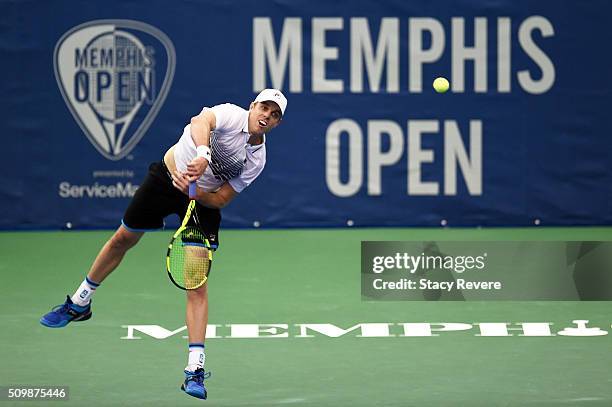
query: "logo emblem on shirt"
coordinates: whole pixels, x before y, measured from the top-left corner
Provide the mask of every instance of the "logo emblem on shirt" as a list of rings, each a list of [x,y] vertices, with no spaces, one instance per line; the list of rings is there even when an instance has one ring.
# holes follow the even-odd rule
[[[74,27],[64,34],[56,44],[54,55],[55,76],[64,100],[75,119],[93,146],[108,160],[119,160],[127,156],[145,134],[166,98],[174,76],[176,58],[173,44],[165,34],[153,26],[132,20],[96,20]]]

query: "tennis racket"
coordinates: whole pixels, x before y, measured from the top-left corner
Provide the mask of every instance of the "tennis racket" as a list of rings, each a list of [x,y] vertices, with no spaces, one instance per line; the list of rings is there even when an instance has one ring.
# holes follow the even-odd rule
[[[205,284],[208,278],[212,262],[212,252],[210,244],[208,240],[202,231],[200,225],[197,215],[195,198],[196,192],[196,185],[194,181],[189,184],[189,193],[190,201],[181,225],[174,234],[168,246],[166,262],[166,267],[169,278],[176,286],[182,289],[187,290],[197,289]],[[192,224],[188,224],[191,218],[193,220]]]

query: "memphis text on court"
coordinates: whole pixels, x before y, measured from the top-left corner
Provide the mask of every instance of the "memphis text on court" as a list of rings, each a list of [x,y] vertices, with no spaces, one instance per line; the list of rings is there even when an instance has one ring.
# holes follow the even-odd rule
[[[275,323],[219,324],[208,324],[206,331],[206,340],[229,339],[262,339],[313,338],[317,337],[332,338],[354,337],[359,338],[432,337],[444,335],[470,334],[479,337],[553,337],[557,336],[574,337],[589,337],[608,336],[608,331],[589,324],[589,319],[572,320],[573,325],[569,324],[558,325],[551,322],[460,322],[413,323],[407,322],[379,322],[357,323],[347,328],[331,323],[301,323],[297,324]],[[120,338],[127,340],[141,340],[146,339],[164,340],[179,336],[187,340],[185,325],[171,331],[159,325],[123,325],[126,335]],[[609,322],[605,322],[605,329],[610,328]]]

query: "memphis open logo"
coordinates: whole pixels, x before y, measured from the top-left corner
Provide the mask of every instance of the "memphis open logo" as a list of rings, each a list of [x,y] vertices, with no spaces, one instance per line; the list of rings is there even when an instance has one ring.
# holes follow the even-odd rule
[[[76,26],[64,34],[56,45],[54,55],[55,76],[64,99],[73,116],[94,147],[108,160],[119,160],[127,156],[144,135],[164,102],[172,82],[175,69],[175,52],[173,44],[165,34],[156,28],[138,21],[126,20],[96,20]]]

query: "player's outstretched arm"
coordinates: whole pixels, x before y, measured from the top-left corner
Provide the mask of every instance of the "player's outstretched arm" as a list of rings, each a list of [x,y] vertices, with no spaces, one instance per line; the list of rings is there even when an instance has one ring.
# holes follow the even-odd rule
[[[231,186],[230,184],[226,182],[215,192],[206,192],[200,188],[197,188],[197,193],[196,198],[197,202],[206,207],[219,209],[224,207],[235,198],[238,194]],[[173,183],[174,186],[188,196],[189,179],[186,174],[183,174],[176,170],[172,175]]]
[[[197,200],[201,205],[212,208],[223,208],[233,200],[238,194],[231,186],[230,184],[226,182],[220,188],[220,189],[213,193],[206,192],[201,189],[198,189],[197,194]]]

